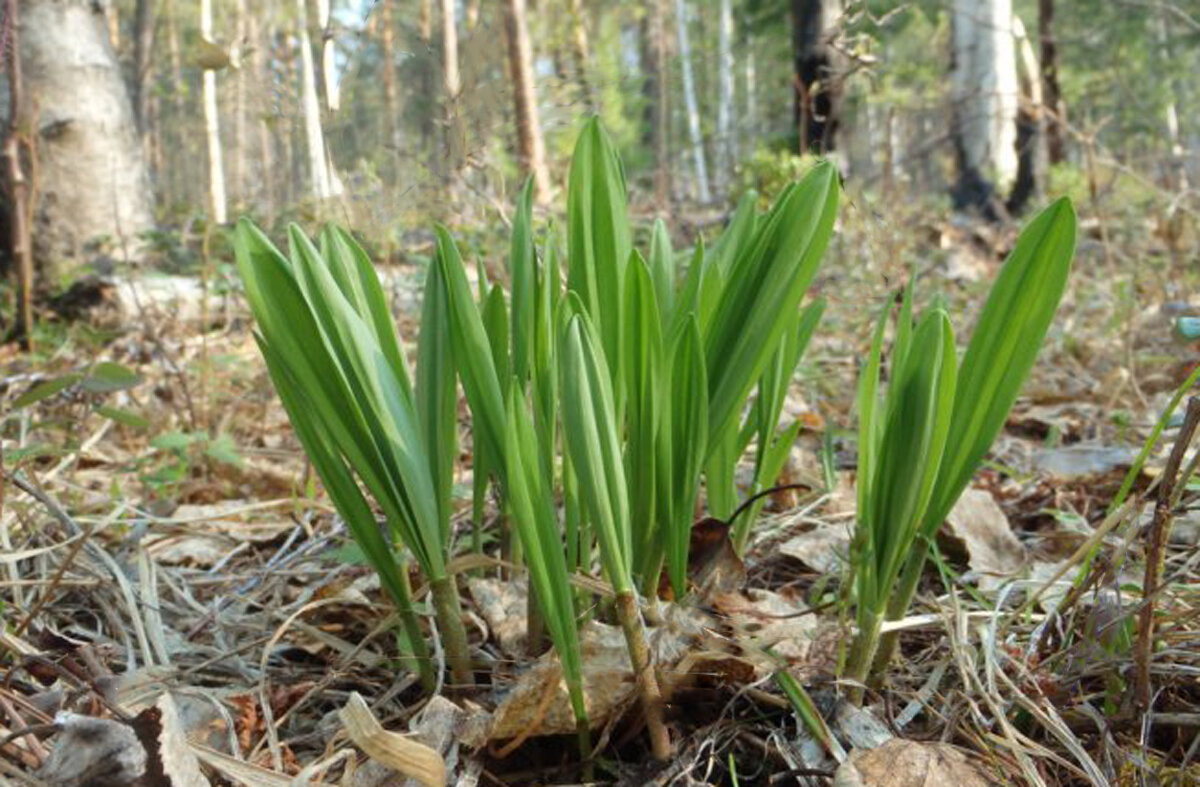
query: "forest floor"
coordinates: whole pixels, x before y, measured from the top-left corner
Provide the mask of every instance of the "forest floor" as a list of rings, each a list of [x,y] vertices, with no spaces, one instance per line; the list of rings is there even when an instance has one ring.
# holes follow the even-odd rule
[[[901,658],[860,710],[846,703],[834,676],[847,629],[840,589],[854,505],[854,379],[877,311],[917,266],[919,303],[943,296],[963,343],[1015,232],[919,214],[879,216],[862,200],[850,200],[815,287],[831,304],[794,385],[785,413],[805,423],[786,477],[812,491],[776,494],[761,517],[744,563],[722,548],[693,551],[693,569],[719,578],[653,628],[676,755],[665,767],[650,764],[626,667],[599,624],[585,636],[597,753],[594,784],[828,784],[850,750],[864,784],[1200,784],[1200,483],[1181,483],[1160,591],[1152,597],[1159,640],[1150,670],[1151,713],[1136,712],[1135,651],[1148,528],[1179,418],[1152,443],[1127,508],[1105,515],[1173,395],[1200,358],[1200,347],[1175,335],[1175,318],[1200,314],[1200,274],[1152,225],[1131,218],[1119,232],[1084,217],[1072,281],[1033,374],[984,468],[948,526],[901,636]],[[552,669],[525,644],[524,583],[494,560],[470,558],[470,493],[460,503],[461,583],[478,667],[475,686],[445,686],[431,699],[401,662],[388,606],[314,479],[269,383],[226,259],[203,280],[207,306],[182,308],[144,290],[133,314],[44,327],[33,356],[3,350],[3,492],[0,536],[0,784],[59,785],[65,758],[113,762],[112,751],[145,749],[162,770],[155,785],[401,784],[390,766],[404,747],[396,738],[365,735],[341,713],[358,693],[385,730],[409,732],[442,755],[450,784],[513,785],[585,782]],[[406,342],[415,334],[415,294],[427,248],[414,247],[388,269]],[[801,721],[773,674],[780,663],[808,690],[827,730]],[[81,717],[133,721],[138,740],[88,730]],[[61,711],[71,711],[59,733],[44,727]],[[112,773],[91,784],[125,784]]]

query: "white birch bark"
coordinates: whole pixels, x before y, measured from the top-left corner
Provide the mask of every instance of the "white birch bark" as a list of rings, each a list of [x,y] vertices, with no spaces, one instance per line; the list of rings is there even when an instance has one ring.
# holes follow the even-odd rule
[[[304,117],[305,133],[312,183],[312,195],[319,200],[328,199],[332,194],[330,174],[325,154],[321,115],[316,86],[315,67],[311,42],[308,32],[307,13],[305,0],[296,0],[298,39],[301,59],[302,107]]]
[[[27,102],[37,102],[31,132],[35,136],[36,178],[31,189],[33,258],[43,280],[53,284],[77,266],[107,254],[120,259],[137,258],[140,235],[153,226],[152,195],[131,104],[102,14],[84,0],[22,0],[19,5],[19,51],[23,92]],[[108,237],[107,249],[94,242]]]
[[[953,43],[954,65],[952,84],[957,139],[960,145],[964,164],[990,179],[1001,194],[1007,192],[1017,176],[1016,126],[1019,93],[1011,0],[953,0]]]
[[[202,97],[204,109],[205,131],[207,146],[209,178],[209,195],[212,220],[219,225],[227,222],[227,207],[226,188],[223,161],[223,149],[221,144],[216,77],[216,70],[206,68],[203,73]],[[202,37],[209,43],[213,43],[212,24],[212,0],[201,0],[200,9],[201,18],[200,23]]]
[[[321,55],[321,73],[326,101],[326,109],[332,114],[337,112],[340,107],[340,90],[337,78],[333,37],[330,28],[331,0],[316,0],[316,7],[318,18],[318,26],[322,37],[320,49]]]
[[[687,27],[689,10],[685,0],[676,0],[676,11],[680,57],[683,75],[683,87],[686,113],[696,175],[696,191],[699,202],[706,203],[712,201],[700,125],[699,113],[693,77],[691,53]]]
[[[747,153],[752,153],[757,141],[758,129],[757,82],[755,48],[753,38],[748,44],[745,62],[745,116],[742,124],[744,135],[749,142]]]
[[[461,88],[459,72],[458,45],[456,22],[456,0],[442,0],[441,6],[442,14],[443,52],[444,59],[443,66],[445,89],[451,100],[457,99]]]

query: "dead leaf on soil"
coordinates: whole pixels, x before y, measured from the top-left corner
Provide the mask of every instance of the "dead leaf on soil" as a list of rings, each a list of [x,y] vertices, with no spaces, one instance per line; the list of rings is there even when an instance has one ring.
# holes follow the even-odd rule
[[[477,609],[484,619],[504,655],[515,658],[523,656],[527,634],[527,585],[523,582],[505,581],[489,578],[471,578],[468,582],[468,587]]]
[[[1040,449],[1035,453],[1033,458],[1035,469],[1042,473],[1059,478],[1073,478],[1104,474],[1116,468],[1129,466],[1138,453],[1132,448],[1091,444],[1075,444],[1062,447]]]
[[[247,521],[235,512],[246,509],[251,503],[241,500],[232,500],[209,505],[181,505],[173,513],[171,519],[186,521],[185,532],[166,533],[147,536],[145,542],[150,555],[159,563],[169,565],[188,564],[200,567],[210,567],[227,556],[232,550],[245,543],[265,543],[273,540],[294,527],[294,523],[278,517],[265,521]]]
[[[396,733],[384,730],[360,695],[355,691],[339,713],[347,734],[354,743],[373,759],[408,777],[412,778],[429,787],[443,787],[446,783],[446,766],[443,757],[431,747]]]
[[[797,559],[809,568],[821,573],[836,573],[847,559],[851,540],[849,528],[845,524],[831,523],[822,523],[793,537],[779,546],[778,551],[782,554]]]
[[[947,521],[942,533],[952,546],[966,552],[971,570],[979,575],[979,587],[984,590],[993,589],[1007,577],[1021,570],[1026,562],[1026,550],[1012,532],[1008,519],[989,491],[979,489],[968,488],[947,517]]]
[[[768,647],[778,656],[792,662],[800,662],[807,658],[818,627],[817,615],[808,612],[805,603],[768,590],[749,589],[744,592],[725,593],[712,599],[712,607],[725,617],[734,631],[734,639],[747,645],[747,657],[760,662],[759,666],[768,672],[777,669],[778,665],[764,655],[755,656]]]
[[[509,740],[520,736],[529,737],[574,733],[575,722],[557,658],[550,652],[543,656],[529,669],[522,674],[494,711],[486,739],[492,741]],[[580,632],[585,699],[591,724],[595,727],[602,725],[614,714],[623,712],[634,696],[635,684],[625,640],[620,628],[591,620]],[[688,639],[665,626],[647,630],[655,666],[661,669],[671,669],[685,652]],[[479,746],[485,741],[463,738],[468,745]]]
[[[834,779],[834,787],[990,787],[995,784],[958,748],[942,743],[924,743],[899,739],[893,739],[874,749],[854,751],[848,760],[839,767]]]
[[[210,783],[201,773],[197,759],[190,748],[173,699],[169,694],[163,694],[154,705],[145,709],[129,724],[114,720],[97,718],[64,712],[55,719],[61,728],[50,756],[39,773],[39,777],[57,787],[131,787],[142,784],[154,784],[163,787],[208,787]]]

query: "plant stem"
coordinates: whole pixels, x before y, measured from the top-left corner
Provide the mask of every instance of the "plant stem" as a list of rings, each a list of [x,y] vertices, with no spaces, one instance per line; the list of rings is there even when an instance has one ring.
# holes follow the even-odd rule
[[[641,615],[633,591],[625,591],[616,596],[616,612],[625,636],[650,736],[652,753],[655,759],[661,762],[669,760],[671,752],[670,738],[663,719],[663,700],[651,660]]]
[[[526,653],[532,657],[536,657],[545,652],[547,644],[547,630],[538,601],[535,586],[531,580],[528,585],[526,611],[526,626],[527,630]]]
[[[452,577],[442,577],[432,580],[430,585],[434,607],[453,683],[464,687],[472,685],[474,680],[466,631],[462,621],[461,608],[456,585]]]
[[[877,612],[861,607],[858,614],[858,631],[855,636],[849,657],[848,666],[845,677],[857,683],[849,689],[849,700],[856,705],[861,704],[863,697],[863,688],[872,670],[873,662],[879,646],[882,618]]]
[[[427,642],[411,599],[411,589],[408,577],[408,567],[405,561],[399,565],[400,582],[396,584],[392,599],[397,609],[407,647],[411,654],[410,661],[414,670],[418,675],[423,690],[432,693],[436,688],[436,678]]]
[[[586,718],[577,718],[576,722],[578,747],[583,765],[582,780],[590,783],[594,778],[594,766],[592,758],[592,750],[589,723]]]
[[[887,606],[885,620],[890,621],[898,620],[905,615],[912,603],[928,554],[928,541],[919,534],[914,542],[895,589]],[[870,671],[865,677],[873,678],[883,673],[894,655],[898,643],[899,631],[893,631],[884,635],[874,655]]]

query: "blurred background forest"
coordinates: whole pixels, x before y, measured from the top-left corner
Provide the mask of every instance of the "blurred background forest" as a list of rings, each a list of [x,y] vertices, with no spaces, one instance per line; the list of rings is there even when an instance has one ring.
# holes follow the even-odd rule
[[[1194,211],[1200,108],[1194,77],[1200,64],[1200,4],[1149,0],[840,2],[836,0],[498,0],[311,0],[24,0],[9,3],[4,29],[9,52],[20,51],[19,112],[9,114],[8,180],[19,174],[41,287],[55,291],[75,274],[131,258],[185,270],[200,259],[195,239],[245,213],[270,227],[292,219],[335,218],[356,228],[385,257],[428,235],[432,220],[481,228],[500,225],[524,176],[532,173],[542,201],[563,189],[571,144],[582,119],[597,112],[621,147],[636,213],[675,215],[677,228],[718,222],[748,186],[770,194],[805,167],[804,155],[834,156],[852,193],[893,219],[917,209],[943,217],[949,207],[1003,220],[1049,195],[1070,194],[1093,220],[1135,219],[1179,249]]]

